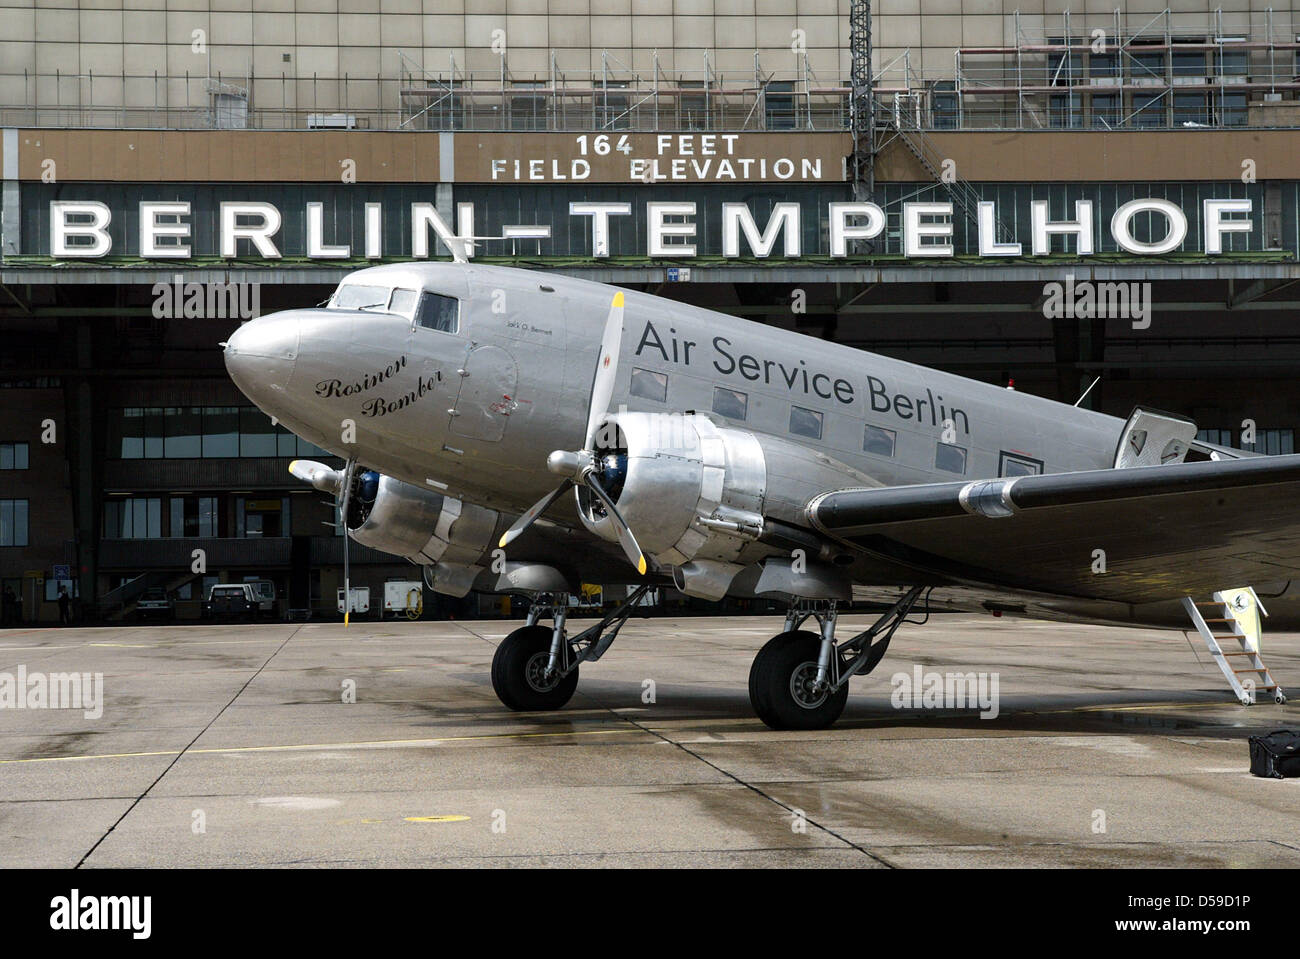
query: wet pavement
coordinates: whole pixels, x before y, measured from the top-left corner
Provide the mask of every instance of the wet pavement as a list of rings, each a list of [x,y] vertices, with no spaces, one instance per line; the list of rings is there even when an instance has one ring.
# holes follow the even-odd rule
[[[1248,734],[1300,724],[1300,704],[1238,706],[1206,653],[1177,632],[1062,625],[968,616],[934,616],[926,626],[904,626],[875,674],[854,680],[847,710],[835,728],[816,732],[772,732],[753,716],[745,690],[752,654],[782,626],[780,618],[635,619],[601,662],[585,665],[575,699],[558,714],[516,714],[499,705],[488,679],[494,646],[516,623],[493,621],[15,630],[0,631],[0,683],[23,667],[31,684],[53,673],[103,674],[103,710],[0,708],[0,866],[698,866],[1300,866],[1300,780],[1272,781],[1249,776]],[[920,672],[973,674],[997,681],[997,717],[894,692]],[[1280,683],[1300,689],[1300,634],[1268,634],[1263,655]],[[844,637],[871,621],[855,615],[840,619]]]

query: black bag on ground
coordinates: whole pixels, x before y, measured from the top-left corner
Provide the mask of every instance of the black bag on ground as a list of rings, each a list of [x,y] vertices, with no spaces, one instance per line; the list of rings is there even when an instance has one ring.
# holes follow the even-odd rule
[[[1285,778],[1300,777],[1300,732],[1284,729],[1273,731],[1263,736],[1253,736],[1249,738],[1251,763],[1250,772],[1256,776],[1274,778]]]

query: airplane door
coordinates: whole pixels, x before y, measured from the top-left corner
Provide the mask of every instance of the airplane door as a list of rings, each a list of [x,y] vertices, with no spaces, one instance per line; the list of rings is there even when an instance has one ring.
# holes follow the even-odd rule
[[[490,345],[472,346],[460,371],[460,387],[450,424],[450,432],[455,435],[492,442],[501,440],[511,413],[517,404],[514,399],[518,378],[518,368],[513,358],[505,349]]]

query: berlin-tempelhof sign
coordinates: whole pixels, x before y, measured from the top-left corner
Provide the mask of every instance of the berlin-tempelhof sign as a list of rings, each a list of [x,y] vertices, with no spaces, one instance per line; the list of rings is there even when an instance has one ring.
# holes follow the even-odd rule
[[[49,205],[50,256],[61,259],[132,255],[151,260],[191,259],[195,225],[188,201],[143,201],[137,204],[139,249],[114,249],[112,209],[102,201],[52,201]],[[277,241],[285,214],[269,202],[221,202],[216,218],[217,248],[222,258],[278,259],[287,254],[321,260],[384,257],[382,224],[395,212],[378,203],[365,203],[361,248],[326,241],[324,203],[309,203],[297,214],[305,217],[305,249],[283,251]],[[1092,200],[1076,200],[1072,220],[1050,220],[1047,200],[1030,202],[1029,250],[1022,243],[998,239],[996,203],[978,203],[978,256],[985,258],[1047,256],[1056,237],[1071,238],[1074,253],[1081,258],[1096,254],[1097,225],[1103,221]],[[725,257],[802,257],[804,205],[779,201],[761,226],[746,203],[721,203],[722,252]],[[1121,204],[1104,220],[1116,248],[1133,256],[1164,256],[1183,249],[1189,234],[1189,217],[1178,204],[1163,198],[1138,198]],[[652,201],[645,203],[644,255],[654,258],[696,257],[699,205],[693,201]],[[953,258],[954,208],[948,202],[906,202],[901,205],[899,253],[908,258]],[[418,259],[435,255],[433,239],[464,239],[472,255],[475,237],[475,204],[457,203],[455,231],[432,203],[416,202],[397,209],[410,238],[410,255]],[[851,241],[879,240],[887,227],[885,211],[873,202],[830,202],[824,210],[830,257],[849,258]],[[1210,256],[1223,254],[1226,234],[1252,232],[1252,199],[1203,199],[1201,206],[1199,248],[1193,250]],[[571,202],[569,216],[588,219],[594,257],[609,257],[611,219],[632,214],[630,202]],[[503,225],[499,238],[544,241],[552,236],[551,224]],[[1135,224],[1146,221],[1155,240],[1135,237]]]

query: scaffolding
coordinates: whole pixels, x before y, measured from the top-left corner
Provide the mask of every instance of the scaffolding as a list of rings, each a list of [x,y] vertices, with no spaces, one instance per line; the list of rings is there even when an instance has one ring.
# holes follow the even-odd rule
[[[317,129],[516,131],[850,131],[856,138],[855,157],[866,158],[866,142],[878,142],[877,125],[897,130],[1093,128],[1300,127],[1300,23],[1270,10],[1238,13],[1070,14],[1030,18],[1011,13],[1006,46],[966,46],[953,51],[952,68],[916,73],[912,49],[901,49],[881,67],[854,56],[849,76],[818,77],[807,52],[793,51],[773,70],[754,51],[749,69],[721,71],[707,49],[693,66],[650,50],[647,62],[635,70],[611,50],[600,51],[598,68],[583,50],[584,69],[568,69],[554,50],[542,72],[515,72],[503,47],[485,69],[466,70],[451,51],[440,64],[395,49],[378,76],[255,75],[250,68],[239,76],[5,72],[0,64],[0,125],[46,127]],[[870,8],[866,0],[853,0],[849,34],[871,42]],[[869,183],[867,171],[859,169],[853,181]]]
[[[652,51],[649,69],[635,70],[608,51],[601,51],[599,70],[564,70],[555,51],[550,52],[547,73],[523,75],[510,71],[506,51],[500,51],[496,70],[468,72],[460,68],[451,54],[446,69],[430,70],[400,51],[400,129],[580,131],[598,130],[687,131],[848,130],[848,86],[819,80],[806,52],[795,54],[794,70],[767,71],[755,51],[750,73],[724,75],[716,70],[706,49],[697,69],[664,70],[658,51]]]
[[[1297,126],[1294,102],[1299,88],[1297,59],[1300,43],[1288,16],[1277,18],[1271,8],[1262,12],[1226,14],[1218,8],[1196,24],[1195,15],[1166,10],[1153,16],[1124,14],[1074,16],[1067,10],[1057,18],[1045,18],[1042,33],[1027,33],[1019,13],[1014,14],[1015,43],[1005,46],[965,47],[955,50],[953,81],[928,81],[929,126],[936,128],[1095,128],[1100,129],[1259,126]]]

